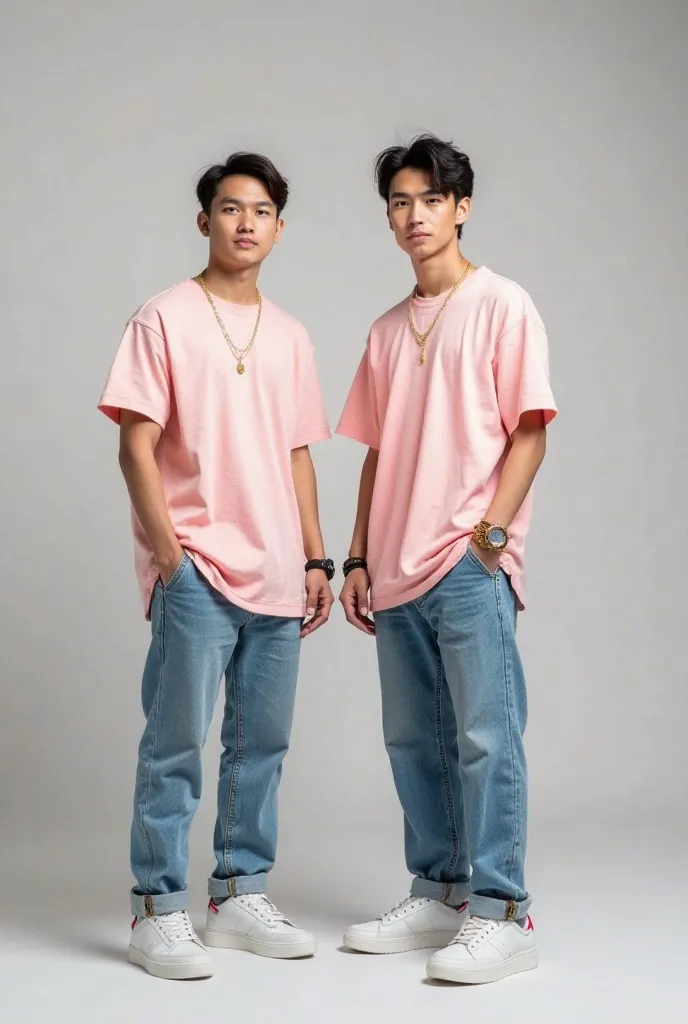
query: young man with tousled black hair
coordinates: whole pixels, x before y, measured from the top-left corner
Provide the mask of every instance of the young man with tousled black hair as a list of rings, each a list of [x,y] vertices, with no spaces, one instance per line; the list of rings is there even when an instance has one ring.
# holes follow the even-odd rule
[[[524,605],[524,547],[532,510],[532,485],[545,453],[546,427],[557,413],[549,382],[547,337],[532,300],[520,286],[465,258],[459,243],[470,212],[475,177],[467,155],[451,144],[425,134],[406,146],[387,148],[376,160],[377,183],[396,242],[409,257],[416,281],[411,295],[375,321],[337,431],[369,447],[361,475],[357,515],[341,600],[350,623],[376,639],[383,701],[383,732],[405,821],[406,862],[413,879],[411,895],[382,917],[347,929],[345,945],[362,951],[384,953],[443,946],[427,963],[428,977],[466,983],[493,981],[538,965],[524,874],[527,787],[523,737],[526,721],[526,685],[516,640],[516,615]]]

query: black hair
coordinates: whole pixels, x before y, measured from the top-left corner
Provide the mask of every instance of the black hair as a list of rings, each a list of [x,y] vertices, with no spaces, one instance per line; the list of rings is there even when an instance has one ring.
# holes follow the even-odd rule
[[[196,192],[198,201],[206,215],[210,214],[212,202],[216,195],[220,182],[229,176],[240,175],[254,178],[262,183],[275,206],[279,217],[287,203],[289,191],[288,183],[269,159],[259,154],[244,152],[236,152],[228,157],[225,163],[213,165],[206,170],[198,181]]]
[[[441,195],[453,194],[457,203],[462,199],[473,195],[474,173],[468,156],[450,142],[445,142],[428,132],[415,137],[408,146],[399,145],[387,148],[375,159],[375,178],[378,192],[389,208],[390,189],[393,178],[401,169],[410,168],[428,172],[431,180],[431,187]],[[457,233],[461,239],[463,225],[459,225]]]

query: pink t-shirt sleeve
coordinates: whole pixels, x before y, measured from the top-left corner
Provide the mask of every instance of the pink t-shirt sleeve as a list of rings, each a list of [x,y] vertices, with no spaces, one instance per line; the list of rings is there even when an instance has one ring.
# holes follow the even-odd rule
[[[337,427],[337,434],[348,437],[376,450],[379,450],[381,432],[378,418],[375,385],[370,360],[369,348],[367,347],[354,379]]]
[[[171,386],[165,341],[157,332],[140,321],[134,319],[128,323],[101,397],[98,408],[118,425],[124,409],[139,413],[154,421],[164,429],[169,418]]]
[[[498,402],[502,420],[510,437],[518,427],[521,416],[526,412],[543,410],[546,425],[556,416],[557,409],[550,385],[547,337],[544,328],[535,315],[527,314],[518,322],[504,332],[497,342],[494,367]]]
[[[301,386],[296,430],[292,445],[294,449],[331,438],[327,415],[318,376],[314,353],[311,347]]]

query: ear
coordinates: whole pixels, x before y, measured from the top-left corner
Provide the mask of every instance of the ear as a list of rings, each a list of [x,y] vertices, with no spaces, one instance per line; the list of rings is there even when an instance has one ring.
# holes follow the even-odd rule
[[[276,223],[275,244],[279,242],[285,227],[285,223],[283,219],[279,218]]]
[[[457,227],[465,223],[469,216],[471,211],[471,199],[468,197],[464,197],[456,204],[455,224]]]
[[[210,231],[209,218],[205,212],[201,211],[198,215],[197,220],[197,225],[201,234],[205,237],[209,237]]]

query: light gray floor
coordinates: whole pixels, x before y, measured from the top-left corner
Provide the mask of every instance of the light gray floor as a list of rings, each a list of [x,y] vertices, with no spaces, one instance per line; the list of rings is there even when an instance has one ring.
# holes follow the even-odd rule
[[[112,882],[126,882],[126,865],[120,864],[121,839],[71,851],[65,841],[43,836],[44,849],[31,851],[17,842],[4,845],[0,924],[0,986],[3,1024],[69,1020],[71,1024],[128,1024],[207,1020],[336,1023],[353,1021],[414,1022],[429,1018],[487,1023],[504,1020],[554,1024],[595,1021],[685,1024],[688,1019],[687,932],[683,912],[688,898],[685,864],[685,842],[678,830],[640,820],[623,825],[540,823],[531,840],[530,872],[538,897],[533,911],[543,964],[537,971],[490,986],[470,989],[424,982],[425,951],[382,958],[346,953],[339,948],[345,924],[371,916],[403,895],[404,869],[396,863],[391,873],[383,871],[372,843],[370,871],[357,882],[330,878],[325,859],[309,878],[292,881],[296,849],[281,850],[291,863],[275,872],[272,895],[291,916],[317,932],[321,948],[313,961],[272,962],[242,953],[215,951],[216,975],[211,981],[183,983],[157,981],[125,962],[129,909]],[[203,875],[197,865],[192,877],[195,921],[203,923]],[[332,839],[331,859],[341,861],[342,843]],[[365,847],[352,849],[357,861]]]

